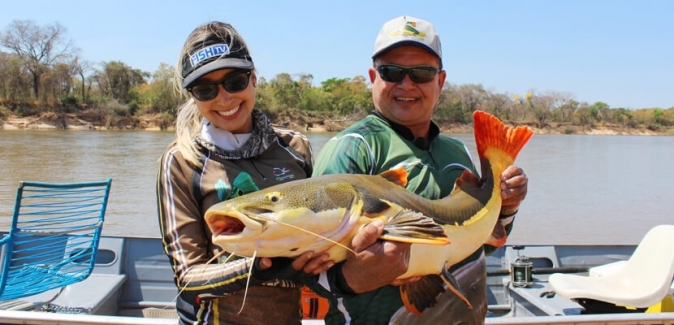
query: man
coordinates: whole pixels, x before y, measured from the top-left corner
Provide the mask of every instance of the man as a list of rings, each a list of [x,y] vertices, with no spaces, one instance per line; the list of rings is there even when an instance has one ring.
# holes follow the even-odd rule
[[[439,128],[431,119],[445,81],[446,73],[442,68],[442,57],[440,41],[430,22],[403,15],[384,24],[376,40],[372,67],[368,70],[375,110],[368,116],[337,135],[324,146],[317,159],[313,175],[345,173],[378,174],[402,163],[410,175],[407,189],[427,198],[436,199],[446,196],[452,191],[455,181],[466,168],[478,175],[467,148],[459,141],[439,134]],[[382,231],[382,222],[373,222],[357,235],[352,244],[357,253],[320,276],[318,292],[332,291],[330,310],[325,320],[327,324],[387,324],[391,323],[438,324],[482,324],[487,313],[485,252],[482,247],[450,270],[473,306],[472,310],[452,292],[448,290],[439,296],[435,306],[424,311],[421,316],[411,315],[404,308],[397,285],[417,280],[418,277],[401,280],[394,279],[406,272],[409,255],[409,244],[376,240]],[[527,191],[527,177],[519,167],[510,166],[502,173],[502,207],[500,220],[509,232],[514,216]]]

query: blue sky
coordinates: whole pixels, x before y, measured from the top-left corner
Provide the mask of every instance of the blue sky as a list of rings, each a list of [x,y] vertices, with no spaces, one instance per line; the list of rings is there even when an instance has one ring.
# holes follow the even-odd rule
[[[351,78],[366,74],[378,29],[388,20],[405,14],[432,22],[442,40],[444,65],[447,71],[447,81],[453,84],[482,84],[488,91],[513,94],[557,92],[567,94],[576,100],[591,103],[602,101],[614,108],[674,107],[674,0],[594,0],[460,1],[438,0],[414,1],[362,1],[350,0],[328,1],[197,1],[117,0],[76,1],[32,0],[28,1],[4,1],[0,11],[0,30],[5,31],[12,20],[34,20],[40,27],[58,22],[67,28],[67,36],[81,49],[80,57],[93,62],[121,61],[134,68],[154,73],[161,62],[174,65],[185,38],[197,26],[212,19],[232,23],[245,38],[251,50],[259,74],[270,80],[279,73],[314,75],[314,86],[329,78]]]

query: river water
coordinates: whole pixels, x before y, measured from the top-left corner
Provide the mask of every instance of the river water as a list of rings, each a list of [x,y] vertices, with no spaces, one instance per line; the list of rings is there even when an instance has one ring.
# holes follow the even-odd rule
[[[524,169],[529,178],[529,193],[522,205],[508,244],[637,244],[647,230],[658,224],[674,223],[674,137],[656,136],[539,135],[534,135],[515,162]],[[110,235],[145,237],[159,237],[155,189],[158,158],[173,137],[172,132],[124,131],[0,130],[0,227],[6,229],[12,210],[18,182],[22,180],[45,181],[91,181],[112,177],[113,181],[103,234]],[[329,133],[307,133],[316,154],[333,133]],[[476,158],[472,134],[458,134],[453,136],[465,142]]]

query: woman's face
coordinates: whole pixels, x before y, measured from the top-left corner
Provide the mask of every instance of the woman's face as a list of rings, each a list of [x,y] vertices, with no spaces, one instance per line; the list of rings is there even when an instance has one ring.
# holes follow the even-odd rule
[[[253,127],[252,112],[255,101],[255,92],[256,76],[254,72],[251,72],[250,79],[246,88],[239,92],[231,93],[224,89],[221,83],[217,85],[217,96],[213,99],[205,101],[200,101],[192,96],[202,116],[217,127],[235,134],[252,132]],[[231,74],[242,70],[233,69],[222,69],[208,73],[197,80],[194,84],[218,82],[226,78]]]

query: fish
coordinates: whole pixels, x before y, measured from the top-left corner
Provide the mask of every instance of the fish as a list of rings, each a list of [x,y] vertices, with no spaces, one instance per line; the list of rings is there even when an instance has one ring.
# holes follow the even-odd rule
[[[491,114],[478,110],[473,113],[476,146],[480,164],[480,178],[466,169],[457,180],[450,194],[438,200],[427,199],[406,189],[407,173],[401,165],[377,175],[351,174],[329,174],[283,183],[215,204],[205,211],[204,219],[212,235],[212,242],[231,254],[250,257],[296,257],[307,251],[328,252],[332,260],[339,262],[346,259],[350,251],[350,242],[360,228],[377,219],[384,220],[384,232],[379,239],[411,243],[410,254],[407,272],[397,278],[403,279],[413,276],[421,276],[421,280],[400,286],[400,294],[406,308],[415,315],[434,305],[436,296],[445,291],[443,284],[473,308],[447,269],[466,258],[487,242],[504,243],[505,230],[498,220],[501,206],[500,174],[512,163],[534,132],[526,126],[510,127]]]

